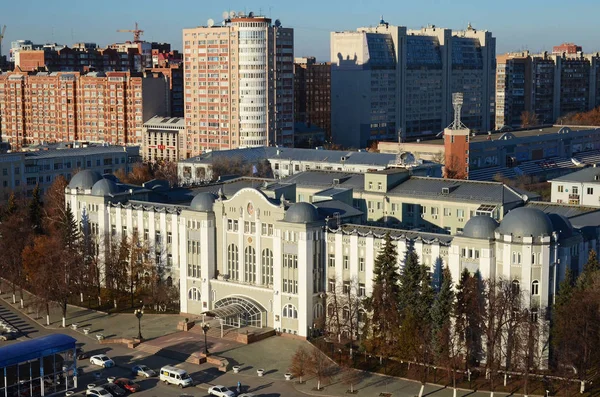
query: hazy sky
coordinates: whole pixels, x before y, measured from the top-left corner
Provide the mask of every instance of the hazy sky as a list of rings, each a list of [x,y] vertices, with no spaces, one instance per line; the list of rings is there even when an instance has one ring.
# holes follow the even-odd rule
[[[75,42],[95,42],[102,46],[107,44],[131,39],[130,33],[117,33],[116,29],[132,29],[136,20],[145,32],[142,38],[149,41],[171,42],[174,49],[181,49],[182,28],[205,25],[209,17],[220,23],[224,10],[251,11],[280,19],[283,26],[295,28],[295,56],[315,55],[321,61],[329,60],[329,31],[354,30],[355,28],[377,24],[381,15],[391,24],[416,28],[429,24],[456,29],[464,29],[469,21],[475,28],[492,31],[497,40],[497,53],[526,49],[533,51],[551,50],[552,46],[565,42],[577,42],[587,52],[600,51],[600,31],[597,20],[600,10],[600,0],[501,0],[315,0],[262,0],[244,2],[235,0],[142,0],[138,1],[128,0],[73,1],[69,0],[23,0],[19,1],[4,1],[0,11],[0,26],[7,25],[2,53],[7,55],[11,40],[30,39],[36,43],[55,42],[69,45]]]

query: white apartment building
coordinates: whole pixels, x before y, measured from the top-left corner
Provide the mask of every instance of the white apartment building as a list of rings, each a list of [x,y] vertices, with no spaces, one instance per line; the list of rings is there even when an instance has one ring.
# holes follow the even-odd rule
[[[475,29],[469,25],[465,31],[454,31],[432,25],[418,30],[411,30],[401,26],[393,26],[382,20],[376,27],[361,27],[355,31],[331,32],[331,90],[332,134],[334,142],[350,147],[359,148],[366,147],[370,141],[387,139],[411,141],[438,134],[451,123],[453,117],[452,102],[452,93],[461,92],[465,95],[461,121],[473,131],[490,131],[491,109],[495,94],[495,40],[491,32]]]
[[[577,171],[551,180],[551,201],[554,203],[562,203],[592,207],[600,207],[600,169],[594,166]]]
[[[293,146],[293,28],[283,28],[277,19],[273,24],[270,18],[241,13],[233,13],[220,24],[215,25],[213,20],[209,20],[209,26],[183,29],[184,55],[184,88],[186,124],[185,157],[195,156],[207,150],[217,150],[278,144]]]

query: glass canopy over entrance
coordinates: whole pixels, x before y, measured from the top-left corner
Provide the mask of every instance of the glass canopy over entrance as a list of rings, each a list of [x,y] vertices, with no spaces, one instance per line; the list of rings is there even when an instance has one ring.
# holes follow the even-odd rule
[[[266,311],[260,304],[244,297],[233,296],[231,297],[224,298],[214,303],[214,309],[204,312],[204,314],[221,319],[227,325],[239,328],[246,326],[262,328],[263,324],[263,315]]]

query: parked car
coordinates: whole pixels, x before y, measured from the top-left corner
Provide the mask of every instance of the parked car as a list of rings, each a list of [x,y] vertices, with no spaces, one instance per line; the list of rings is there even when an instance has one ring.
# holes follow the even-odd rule
[[[110,392],[113,396],[118,397],[127,395],[127,393],[124,389],[117,385],[113,383],[109,383],[104,386],[106,390]]]
[[[126,390],[132,393],[137,392],[141,390],[141,386],[130,379],[126,378],[117,378],[113,383]]]
[[[144,365],[137,365],[132,368],[132,373],[136,376],[143,376],[147,378],[156,376],[156,372],[149,368],[148,366]]]
[[[9,331],[1,331],[0,334],[0,341],[5,341],[12,340],[16,338],[16,333]]]
[[[104,354],[99,354],[101,355],[95,355],[91,357],[90,358],[90,363],[96,365],[106,368],[112,367],[115,365],[114,361]]]
[[[235,397],[235,393],[227,388],[227,387],[220,385],[211,386],[208,390],[209,395],[220,397]]]
[[[115,397],[103,387],[95,387],[86,391],[86,396],[103,397]]]

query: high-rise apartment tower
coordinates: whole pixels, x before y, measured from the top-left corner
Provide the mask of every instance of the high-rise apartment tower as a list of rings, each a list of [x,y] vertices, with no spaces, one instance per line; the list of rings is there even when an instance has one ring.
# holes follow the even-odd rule
[[[185,146],[186,156],[190,157],[206,151],[278,144],[293,146],[293,28],[283,28],[278,19],[274,22],[269,18],[248,13],[224,13],[225,18],[222,24],[215,24],[213,20],[209,20],[207,26],[183,30],[184,56],[184,88],[186,129]]]

